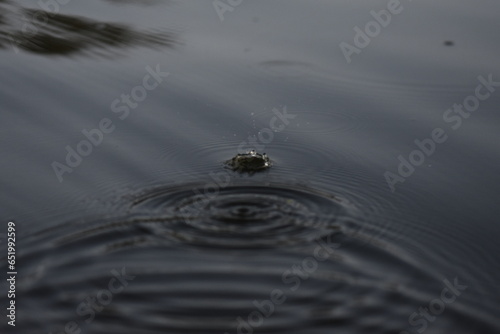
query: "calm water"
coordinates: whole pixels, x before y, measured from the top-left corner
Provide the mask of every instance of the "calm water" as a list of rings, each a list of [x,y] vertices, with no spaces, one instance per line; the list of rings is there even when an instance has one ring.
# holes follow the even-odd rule
[[[2,242],[5,246],[8,221],[15,221],[17,235],[16,328],[9,326],[4,312],[1,333],[407,333],[500,333],[500,297],[499,228],[500,70],[499,5],[497,1],[402,1],[398,7],[391,1],[201,1],[138,0],[76,1],[42,7],[44,1],[4,1],[0,1],[0,150]],[[224,161],[251,148],[268,154],[274,164],[269,170],[251,175],[234,173],[224,167]],[[8,306],[6,279],[0,284],[2,309]],[[6,249],[3,245],[1,271],[7,273]]]

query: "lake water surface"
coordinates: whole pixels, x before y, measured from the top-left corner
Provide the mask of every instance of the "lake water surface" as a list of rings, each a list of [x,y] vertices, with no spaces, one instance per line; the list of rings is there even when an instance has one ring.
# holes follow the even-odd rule
[[[0,6],[0,152],[2,243],[7,240],[7,222],[16,224],[16,327],[3,315],[1,333],[232,333],[500,333],[499,245],[500,87],[500,4],[495,1],[392,1],[179,0],[1,1]],[[244,175],[227,169],[223,161],[251,149],[268,153],[273,165],[267,171]],[[7,280],[2,279],[0,300],[3,310],[9,305]],[[2,246],[1,271],[8,272],[6,247]]]

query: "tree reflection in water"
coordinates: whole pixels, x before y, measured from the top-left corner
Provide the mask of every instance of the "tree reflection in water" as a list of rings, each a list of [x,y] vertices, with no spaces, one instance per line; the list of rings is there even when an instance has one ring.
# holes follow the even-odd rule
[[[98,21],[83,17],[45,12],[41,10],[26,8],[21,8],[4,0],[0,0],[0,48],[26,51],[39,54],[68,56],[77,55],[112,57],[117,56],[119,50],[127,47],[172,48],[177,44],[175,33],[170,31],[139,31],[125,24]]]

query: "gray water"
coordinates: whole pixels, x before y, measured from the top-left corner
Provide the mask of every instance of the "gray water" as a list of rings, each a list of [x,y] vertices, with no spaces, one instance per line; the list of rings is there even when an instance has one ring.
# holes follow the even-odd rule
[[[153,1],[40,1],[0,1],[0,151],[2,244],[6,244],[8,221],[16,225],[16,327],[10,326],[4,314],[1,333],[466,333],[499,333],[499,293],[498,195],[500,75],[499,4],[494,1],[401,1],[400,5],[392,1]],[[267,153],[273,164],[267,171],[243,175],[226,168],[223,161],[251,149]],[[4,311],[9,302],[7,280],[2,279],[0,299]],[[6,247],[2,245],[2,272],[8,272]]]

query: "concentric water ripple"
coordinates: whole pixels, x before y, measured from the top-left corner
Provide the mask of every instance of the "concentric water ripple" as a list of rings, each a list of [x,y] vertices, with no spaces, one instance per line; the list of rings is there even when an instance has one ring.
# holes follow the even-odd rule
[[[367,243],[366,238],[372,231],[360,227],[368,224],[364,210],[375,214],[386,206],[363,201],[346,191],[345,198],[306,185],[274,182],[256,184],[240,181],[216,188],[209,183],[194,183],[145,188],[122,199],[122,206],[116,209],[120,216],[75,221],[31,235],[19,258],[25,267],[23,278],[19,280],[20,301],[30,296],[31,303],[23,308],[21,329],[24,333],[59,332],[72,321],[86,333],[251,333],[323,333],[335,330],[348,333],[398,333],[408,327],[408,316],[420,305],[427,305],[441,288],[441,277],[422,269],[412,255],[396,245],[382,240]],[[439,332],[460,320],[464,328],[475,320],[473,310],[456,304],[447,305],[446,313],[433,328]],[[129,279],[123,291],[104,297],[118,271]],[[92,298],[98,301],[95,319],[87,324],[88,312],[81,312]],[[280,303],[269,302],[273,292],[280,291],[283,297]],[[408,272],[414,279],[426,283],[416,287],[408,284]],[[485,318],[484,323],[485,333],[493,327],[494,320]],[[320,247],[327,257],[318,258],[316,252]]]
[[[23,307],[20,328],[23,333],[62,333],[69,322],[73,323],[85,333],[105,334],[144,333],[251,333],[328,333],[334,330],[347,333],[398,333],[408,327],[407,318],[419,305],[426,305],[440,287],[439,283],[419,288],[418,294],[407,282],[408,273],[427,284],[431,275],[408,260],[405,251],[370,244],[366,247],[337,248],[327,259],[315,258],[312,250],[322,244],[329,248],[329,238],[342,244],[349,235],[336,235],[335,223],[344,220],[349,211],[340,200],[307,190],[273,186],[273,190],[266,192],[265,187],[243,186],[227,187],[228,194],[220,192],[221,199],[211,201],[213,207],[203,215],[212,221],[212,227],[195,226],[189,233],[182,230],[194,223],[202,224],[202,220],[178,221],[179,217],[171,213],[193,202],[185,186],[165,187],[146,191],[133,202],[130,215],[121,219],[103,218],[93,223],[81,222],[35,235],[20,258],[25,265],[24,276],[18,283],[20,301],[30,295],[30,304]],[[474,319],[472,310],[453,304],[447,306],[446,312],[433,327],[439,332],[461,319],[460,324],[465,326]],[[246,226],[256,223],[256,214],[261,215],[285,235],[299,242],[318,238],[314,241],[295,247],[268,249],[255,246],[276,247],[280,240],[273,229],[267,229],[257,222],[254,230]],[[299,217],[306,217],[314,208],[329,214],[336,210],[336,220],[317,220],[314,229],[331,235],[325,235],[299,221]],[[119,271],[127,279],[125,287],[112,295],[106,291]],[[88,323],[89,312],[82,312],[92,299],[96,301],[95,318]],[[177,247],[187,243],[208,246],[232,246],[238,249]],[[277,291],[282,294],[281,303],[270,303],[271,295]],[[250,200],[254,194],[271,202],[258,205]],[[176,222],[181,238],[165,226]],[[237,225],[247,231],[248,237],[234,233]],[[248,238],[265,238],[263,244],[251,243]],[[300,226],[290,230],[283,221]],[[243,207],[245,219],[236,219]],[[307,196],[307,200],[299,202],[295,196]],[[144,215],[147,208],[156,210],[148,216]],[[333,209],[325,208],[327,204],[337,203]],[[282,207],[283,212],[277,213],[273,207]],[[167,207],[166,203],[177,203],[177,207]],[[221,226],[233,226],[222,233]],[[201,238],[202,231],[212,237]],[[259,214],[256,206],[263,209],[264,213]]]
[[[220,187],[209,183],[205,185],[186,185],[175,187],[162,187],[145,191],[134,199],[129,209],[134,216],[147,217],[147,223],[139,218],[139,223],[144,223],[153,235],[160,236],[173,241],[203,246],[240,248],[265,247],[275,247],[309,242],[336,232],[350,219],[355,219],[358,214],[355,208],[333,195],[309,189],[301,189],[282,184],[264,185],[245,184]]]

